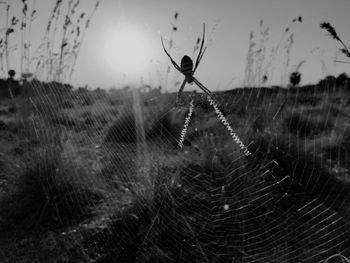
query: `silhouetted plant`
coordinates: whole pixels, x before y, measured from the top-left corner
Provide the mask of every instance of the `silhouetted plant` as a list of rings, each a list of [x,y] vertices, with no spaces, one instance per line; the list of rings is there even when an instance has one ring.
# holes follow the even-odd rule
[[[286,50],[286,60],[284,63],[285,72],[287,72],[289,66],[290,60],[290,51],[292,46],[294,42],[294,35],[291,31],[292,26],[297,23],[302,23],[302,17],[299,16],[293,19],[290,23],[284,30],[279,41],[271,50],[269,56],[267,50],[267,44],[269,40],[269,34],[270,28],[264,25],[263,20],[260,21],[260,34],[259,39],[255,40],[256,36],[254,36],[253,32],[250,33],[248,53],[246,59],[246,64],[244,80],[244,86],[246,87],[261,86],[261,84],[267,84],[273,80],[273,76],[277,61],[277,59],[282,51]],[[282,45],[285,41],[287,45]]]
[[[8,76],[9,76],[7,80],[6,79],[7,93],[8,93],[7,95],[13,99],[15,95],[17,95],[19,92],[19,82],[15,80],[14,79],[15,74],[16,74],[15,70],[12,69],[8,71]]]
[[[42,153],[35,153],[30,161],[26,170],[14,179],[14,188],[10,195],[6,198],[1,200],[3,220],[2,234],[5,226],[7,231],[15,229],[16,231],[32,229],[34,227],[41,227],[45,226],[60,227],[76,222],[93,214],[91,207],[102,199],[102,195],[97,188],[93,188],[85,182],[83,178],[86,178],[86,171],[80,166],[70,161],[64,161],[59,151],[55,149],[41,149]]]
[[[342,48],[339,50],[344,54],[349,58],[350,58],[350,52],[348,48],[345,44],[340,38],[337,33],[335,29],[330,23],[326,22],[322,22],[320,25],[321,28],[327,30],[330,35],[342,45]],[[338,62],[340,62],[339,60]]]
[[[300,73],[296,71],[297,72],[292,72],[290,75],[290,84],[295,87],[295,86],[299,85],[299,84],[301,80],[301,73]]]
[[[329,90],[333,90],[335,88],[336,84],[336,77],[331,75],[329,75],[325,77],[325,82],[328,89]]]
[[[174,20],[171,24],[172,29],[171,32],[170,36],[168,50],[169,48],[169,53],[170,55],[173,48],[173,34],[178,30],[177,21],[179,15],[180,14],[176,11],[174,15]],[[168,77],[171,69],[170,65],[168,65],[165,78],[165,89],[167,89]]]
[[[317,85],[319,91],[325,91],[329,92],[333,91],[336,87],[336,77],[332,75],[327,75],[324,79],[320,80]]]
[[[11,71],[10,69],[8,73],[9,77],[9,78],[13,79],[16,73],[15,70],[11,69]]]
[[[262,84],[266,84],[268,79],[267,75],[264,75],[262,79]]]
[[[346,83],[348,79],[348,75],[344,72],[344,73],[339,74],[337,78],[336,79],[336,85],[339,86],[344,86]]]

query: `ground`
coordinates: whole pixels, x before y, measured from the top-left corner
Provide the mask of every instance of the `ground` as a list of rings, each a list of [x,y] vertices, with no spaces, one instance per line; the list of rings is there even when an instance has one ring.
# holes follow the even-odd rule
[[[183,106],[175,106],[175,94],[162,94],[158,92],[142,93],[125,90],[112,92],[80,90],[70,90],[54,94],[32,93],[30,99],[20,96],[14,99],[4,98],[0,100],[0,219],[3,235],[0,239],[0,262],[277,262],[320,262],[337,253],[350,257],[350,227],[347,222],[350,212],[348,156],[350,152],[350,130],[349,126],[350,98],[346,90],[290,92],[285,89],[266,89],[244,89],[215,93],[215,101],[236,134],[251,153],[246,157],[225,127],[204,95],[185,93]],[[191,98],[194,98],[194,110],[182,150],[178,145]]]

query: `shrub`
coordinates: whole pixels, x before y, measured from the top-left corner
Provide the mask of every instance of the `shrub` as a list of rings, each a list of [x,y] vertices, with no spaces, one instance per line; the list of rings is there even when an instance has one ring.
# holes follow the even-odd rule
[[[137,260],[141,257],[140,252],[145,245],[145,235],[148,231],[151,224],[152,217],[152,212],[149,208],[140,203],[136,203],[135,205],[126,207],[124,212],[115,214],[109,222],[108,228],[100,229],[96,231],[86,238],[84,245],[98,252],[98,262],[122,262],[126,263],[141,262]],[[148,261],[151,262],[158,262],[156,261]]]
[[[69,109],[74,108],[74,104],[73,102],[69,100],[66,100],[62,102],[62,108],[65,109]]]
[[[279,185],[286,191],[292,191],[291,195],[303,192],[305,195],[299,199],[289,203],[297,206],[305,198],[318,198],[322,202],[333,209],[342,213],[349,206],[350,200],[348,194],[350,190],[350,183],[345,183],[339,180],[332,174],[328,171],[327,167],[323,164],[321,159],[316,158],[313,153],[309,153],[302,150],[298,147],[297,142],[286,137],[282,137],[274,139],[265,134],[254,137],[253,142],[249,148],[252,153],[248,167],[254,171],[267,170],[271,171],[275,180],[279,181],[285,178],[286,180]],[[348,216],[345,212],[344,216]]]
[[[3,216],[4,222],[2,232],[4,233],[10,230],[15,230],[20,232],[48,227],[52,228],[64,226],[75,223],[93,214],[92,208],[103,196],[99,188],[95,184],[93,188],[85,182],[86,174],[84,169],[71,162],[63,160],[58,150],[47,149],[45,150],[41,149],[41,152],[34,154],[28,163],[28,167],[24,169],[22,173],[17,176],[12,183],[12,190],[9,196],[3,198],[0,201],[2,209],[0,212]]]
[[[108,130],[104,140],[106,142],[112,143],[127,142],[136,142],[136,132],[135,119],[134,115],[130,112],[125,114],[111,126]]]
[[[178,120],[182,117],[182,111],[174,112],[168,111],[160,113],[153,123],[150,129],[147,133],[147,137],[151,139],[158,138],[163,139],[165,142],[170,143],[176,143],[176,142],[180,135],[182,127],[179,125],[179,121],[182,122],[182,120]]]
[[[292,72],[290,75],[290,81],[291,85],[295,87],[295,86],[299,85],[301,79],[301,75],[300,73],[296,71],[297,72]]]
[[[321,98],[315,96],[305,95],[298,96],[292,96],[288,99],[291,101],[289,102],[294,104],[295,103],[304,105],[315,106],[319,104],[322,100]]]
[[[0,120],[0,130],[8,130],[8,126],[4,121]]]
[[[61,125],[66,127],[73,128],[79,125],[78,121],[75,119],[66,115],[61,114],[61,115],[56,117],[52,119],[52,123],[56,124],[57,125]]]
[[[343,167],[348,167],[349,163],[350,149],[350,129],[346,129],[338,144],[331,146],[327,147],[326,150],[326,157],[335,162],[340,163]]]
[[[256,134],[249,149],[253,154],[244,159],[225,142],[211,151],[213,145],[197,149],[196,159],[188,157],[180,166],[173,169],[164,165],[158,169],[152,181],[152,186],[147,188],[147,199],[136,195],[128,205],[114,214],[105,228],[99,229],[87,238],[87,246],[92,247],[99,251],[99,261],[107,262],[231,262],[233,258],[242,260],[248,258],[262,257],[262,251],[266,262],[280,262],[280,258],[272,260],[277,250],[285,253],[286,246],[294,246],[287,256],[292,261],[300,262],[305,255],[312,257],[319,253],[318,247],[325,244],[325,235],[332,245],[328,252],[346,249],[350,244],[349,240],[340,234],[349,231],[344,210],[350,202],[348,194],[350,186],[334,178],[322,164],[309,153],[301,152],[298,147],[290,146],[296,142],[285,143],[287,138],[274,139],[266,134]],[[345,217],[341,221],[331,216],[335,212],[326,208],[330,207]]]
[[[349,78],[347,74],[345,73],[346,72],[339,74],[336,79],[336,84],[339,88],[340,85],[340,87],[344,86]]]
[[[307,137],[311,136],[318,135],[323,132],[331,130],[333,128],[333,124],[331,120],[328,118],[311,117],[310,114],[308,117],[303,115],[300,113],[295,112],[285,118],[284,122],[289,132],[290,132],[301,137]]]
[[[179,119],[183,113],[182,111],[177,112],[167,111],[162,111],[161,113],[157,113],[157,117],[154,117],[154,121],[146,120],[143,127],[138,127],[138,129],[145,129],[145,134],[147,139],[161,139],[168,143],[172,143],[176,141],[180,135],[181,129],[179,123],[180,121],[182,126],[183,119]],[[136,135],[137,133],[135,121],[135,117],[131,110],[127,112],[121,115],[121,116],[109,129],[105,137],[105,142],[128,142],[126,143],[136,142]]]

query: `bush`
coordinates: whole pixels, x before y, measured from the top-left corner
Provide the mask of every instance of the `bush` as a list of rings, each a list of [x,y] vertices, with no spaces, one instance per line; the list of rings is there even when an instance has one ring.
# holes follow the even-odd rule
[[[62,108],[65,109],[69,109],[74,108],[74,104],[73,102],[69,100],[66,100],[62,102]]]
[[[89,185],[84,183],[87,175],[84,169],[71,162],[67,162],[63,161],[58,150],[46,149],[41,152],[33,155],[24,171],[16,177],[12,183],[12,190],[9,196],[3,198],[0,202],[2,208],[0,212],[4,222],[2,232],[3,233],[13,230],[20,232],[48,227],[53,228],[61,227],[79,222],[81,220],[94,214],[92,208],[103,196],[95,184],[94,189]]]
[[[177,140],[180,135],[182,126],[181,128],[174,118],[172,111],[167,111],[159,114],[152,123],[145,123],[150,120],[145,120],[144,127],[138,127],[138,129],[145,129],[145,134],[147,139],[161,139],[168,143],[173,143]],[[105,138],[105,142],[125,142],[129,143],[136,142],[136,130],[135,117],[132,112],[128,112],[123,114],[116,123],[112,125],[109,129]],[[175,118],[180,116],[184,112],[179,112],[179,116],[176,116]]]
[[[52,123],[57,125],[61,125],[66,127],[69,128],[73,128],[78,126],[79,124],[79,122],[75,119],[66,115],[61,114],[61,116],[58,116],[52,119]]]
[[[189,157],[178,167],[172,169],[163,165],[154,176],[151,187],[147,188],[147,199],[134,195],[131,202],[122,210],[118,210],[105,227],[90,235],[87,240],[87,246],[96,249],[99,253],[99,262],[230,262],[234,258],[240,260],[251,258],[263,258],[267,262],[280,262],[278,251],[284,254],[287,247],[293,246],[287,256],[290,261],[300,262],[306,256],[311,257],[319,254],[318,248],[327,242],[326,253],[345,250],[350,246],[350,239],[341,235],[348,232],[346,208],[350,202],[348,194],[350,186],[334,178],[322,164],[310,154],[301,151],[287,142],[286,138],[274,139],[267,134],[257,134],[249,140],[254,142],[248,147],[252,154],[248,158],[243,157],[224,141],[225,147],[219,147],[210,151],[204,146],[198,150],[195,161]],[[333,217],[334,211],[345,218]]]
[[[127,143],[136,142],[136,133],[135,118],[133,114],[132,113],[128,113],[123,115],[120,119],[109,128],[105,137],[104,141],[110,143],[129,142]]]
[[[340,164],[345,167],[349,166],[350,146],[350,129],[346,129],[338,144],[331,146],[327,147],[326,150],[326,157],[335,162]]]
[[[300,83],[301,78],[301,74],[300,73],[296,71],[296,72],[291,73],[290,76],[290,81],[291,85],[295,87],[296,86]]]
[[[177,119],[178,121],[180,117],[184,113],[180,111],[176,113],[178,114],[168,111],[164,112],[158,115],[156,119],[153,123],[150,129],[147,133],[147,137],[151,139],[158,138],[162,139],[163,140],[168,143],[176,143],[177,140],[180,136],[182,127],[178,124]],[[186,120],[183,120],[183,124],[184,122]],[[194,116],[191,117],[194,118]]]
[[[304,105],[315,106],[319,104],[322,100],[321,98],[313,96],[302,94],[304,95],[295,96],[291,96],[289,99],[290,103],[296,104],[295,103]]]
[[[289,191],[291,196],[296,194],[300,194],[300,198],[285,204],[287,206],[295,205],[300,207],[300,202],[303,202],[305,198],[308,199],[316,198],[328,206],[341,213],[349,207],[350,200],[348,194],[350,190],[350,183],[345,183],[339,180],[332,174],[328,170],[321,160],[315,157],[313,153],[303,152],[302,148],[298,148],[297,142],[285,137],[274,139],[265,134],[254,138],[254,142],[249,148],[252,153],[249,164],[249,168],[255,171],[267,170],[271,171],[275,180],[279,181],[284,179],[283,183],[279,184],[284,191]],[[345,212],[344,216],[348,216]]]
[[[331,130],[333,128],[333,124],[331,120],[328,118],[313,118],[310,116],[307,117],[302,115],[301,113],[292,113],[291,115],[286,118],[285,118],[284,122],[289,132],[301,137],[308,137],[318,135],[323,132]]]
[[[0,130],[8,130],[8,126],[4,121],[0,120]]]
[[[83,106],[90,106],[94,104],[95,103],[94,99],[90,96],[83,96],[79,102],[80,105]]]

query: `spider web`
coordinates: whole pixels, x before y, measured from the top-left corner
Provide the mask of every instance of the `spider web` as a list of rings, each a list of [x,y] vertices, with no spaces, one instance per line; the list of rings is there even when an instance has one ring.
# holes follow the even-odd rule
[[[27,96],[20,102],[24,129],[31,164],[37,164],[37,171],[55,170],[55,173],[44,173],[39,182],[40,189],[46,189],[48,204],[37,209],[41,216],[33,216],[36,221],[24,220],[24,224],[31,227],[48,224],[59,231],[60,238],[83,236],[78,251],[86,258],[100,262],[325,262],[340,262],[342,256],[350,258],[349,194],[348,169],[349,129],[343,124],[348,122],[346,92],[342,96],[327,92],[295,94],[283,90],[259,89],[239,89],[215,94],[216,103],[232,128],[251,154],[247,157],[218,117],[213,107],[202,93],[184,93],[185,102],[183,107],[174,106],[176,94],[161,94],[158,90],[142,91],[133,88],[108,92],[101,90],[90,91],[85,89],[69,90],[54,82],[47,86],[37,81],[30,81]],[[191,100],[194,106],[182,148],[178,144]],[[11,209],[12,214],[22,218]]]

